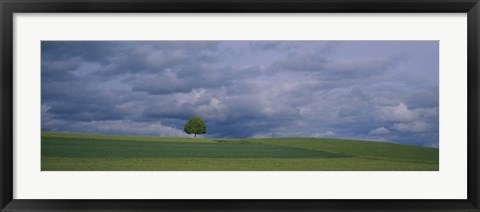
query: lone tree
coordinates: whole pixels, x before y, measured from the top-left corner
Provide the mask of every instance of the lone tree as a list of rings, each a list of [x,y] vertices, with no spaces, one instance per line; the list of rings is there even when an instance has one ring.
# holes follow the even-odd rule
[[[190,135],[190,134],[194,134],[195,137],[195,139],[197,134],[205,134],[206,132],[206,127],[205,123],[201,118],[197,116],[194,116],[188,120],[184,127],[185,134],[186,133]]]

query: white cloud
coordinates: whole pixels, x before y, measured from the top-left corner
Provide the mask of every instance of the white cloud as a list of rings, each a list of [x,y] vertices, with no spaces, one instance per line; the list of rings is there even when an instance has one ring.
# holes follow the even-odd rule
[[[147,135],[170,136],[176,137],[180,136],[183,137],[187,136],[183,131],[175,128],[163,125],[160,123],[154,123],[134,122],[127,120],[116,120],[114,121],[101,121],[83,122],[79,123],[76,127],[80,127],[87,131],[96,132],[100,132],[110,134],[117,134],[121,135],[125,134],[136,135]]]
[[[327,131],[322,133],[318,133],[318,132],[312,134],[312,137],[332,137],[336,135],[336,133],[330,130]]]
[[[383,135],[391,133],[389,132],[391,131],[384,127],[380,127],[375,129],[374,129],[369,132],[369,135]]]
[[[176,100],[178,106],[180,106],[184,104],[193,104],[203,96],[206,94],[206,90],[201,88],[199,89],[195,89],[188,93],[179,93],[173,94],[173,96]]]
[[[209,104],[202,105],[198,106],[198,110],[202,117],[207,119],[216,120],[225,120],[226,116],[226,108],[222,101],[216,98],[211,98]]]
[[[379,113],[379,117],[384,121],[403,122],[412,122],[417,121],[421,119],[434,117],[438,116],[438,107],[428,108],[424,108],[410,109],[403,103],[401,103],[396,106],[387,106],[380,108]]]
[[[415,121],[418,117],[418,113],[408,109],[408,107],[404,104],[402,103],[396,106],[387,106],[380,109],[381,119],[385,120],[386,121],[407,122]]]
[[[402,132],[415,132],[413,133],[425,132],[429,130],[430,129],[430,125],[428,123],[421,121],[413,121],[415,122],[405,123],[395,123],[391,128]]]

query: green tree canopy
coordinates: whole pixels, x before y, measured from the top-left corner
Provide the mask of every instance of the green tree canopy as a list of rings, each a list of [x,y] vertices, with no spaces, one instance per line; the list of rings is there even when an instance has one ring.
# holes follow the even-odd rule
[[[194,134],[195,137],[195,139],[197,134],[205,134],[206,132],[206,127],[205,123],[201,118],[197,116],[194,116],[188,120],[184,127],[184,132],[190,135],[190,134]]]

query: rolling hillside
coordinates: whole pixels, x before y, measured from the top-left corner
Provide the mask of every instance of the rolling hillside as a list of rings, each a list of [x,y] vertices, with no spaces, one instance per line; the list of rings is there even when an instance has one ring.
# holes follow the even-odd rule
[[[42,132],[41,144],[42,154],[41,171],[396,171],[435,171],[439,169],[439,151],[435,148],[430,148],[378,142],[351,140],[312,138],[276,138],[254,139],[223,139],[150,137],[142,136],[118,136],[47,132]]]

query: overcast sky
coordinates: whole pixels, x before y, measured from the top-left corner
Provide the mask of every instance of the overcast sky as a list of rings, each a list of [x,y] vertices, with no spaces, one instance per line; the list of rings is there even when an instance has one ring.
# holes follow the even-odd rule
[[[439,93],[439,50],[437,41],[178,41],[120,41],[116,42],[68,41],[43,41],[41,45],[42,131],[56,131],[129,135],[187,136],[182,130],[185,123],[192,115],[199,115],[207,124],[207,137],[318,137],[360,139],[438,147]]]

